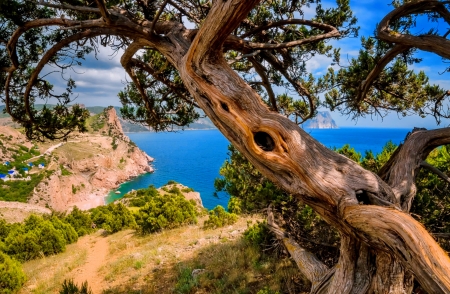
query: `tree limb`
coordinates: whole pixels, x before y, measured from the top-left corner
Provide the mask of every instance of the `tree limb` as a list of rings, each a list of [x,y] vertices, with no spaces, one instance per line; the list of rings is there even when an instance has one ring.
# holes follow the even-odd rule
[[[158,74],[150,65],[145,63],[140,60],[134,58],[130,60],[130,65],[132,65],[141,69],[147,72],[151,75],[157,80],[165,85],[169,88],[181,98],[186,102],[198,108],[200,107],[195,103],[196,102],[192,99],[191,99],[181,92],[178,86],[171,81],[164,77]]]
[[[168,0],[168,3],[174,7],[182,13],[192,19],[195,23],[199,24],[201,23],[199,19],[195,16],[189,12],[184,9],[173,1],[172,0]]]
[[[71,43],[84,38],[92,37],[100,35],[106,31],[98,28],[94,30],[89,30],[78,33],[64,39],[53,46],[46,52],[39,62],[35,68],[28,81],[27,86],[25,92],[23,96],[26,112],[28,116],[30,122],[33,123],[34,119],[31,111],[30,98],[30,94],[33,87],[40,73],[44,67],[50,60],[54,56],[63,48],[67,46]]]
[[[102,17],[107,24],[111,24],[110,14],[107,8],[106,9],[106,4],[104,0],[95,0],[102,16]]]
[[[137,40],[128,46],[128,47],[122,56],[120,61],[122,65],[132,80],[142,97],[147,110],[154,116],[156,117],[156,114],[152,104],[145,90],[142,86],[134,71],[132,70],[131,65],[131,60],[135,53],[145,45]]]
[[[402,262],[403,266],[411,271],[423,287],[430,293],[448,293],[450,286],[450,258],[434,240],[422,225],[407,214],[399,211],[388,208],[369,205],[371,206],[350,206],[346,207],[344,212],[345,220],[357,230],[362,241],[368,244],[373,248],[378,248],[384,251],[386,247]]]
[[[434,173],[440,177],[440,178],[448,183],[450,183],[450,178],[444,173],[437,168],[425,161],[421,161],[423,162],[419,165],[424,168],[425,168],[433,173]]]
[[[275,97],[275,95],[271,86],[271,84],[268,77],[266,73],[266,70],[262,64],[257,61],[254,57],[251,57],[247,59],[253,64],[256,71],[262,79],[262,83],[268,94],[272,110],[277,111],[278,113],[278,109]]]
[[[321,23],[309,20],[299,19],[286,19],[288,20],[283,20],[275,22],[272,22],[262,26],[259,26],[242,35],[238,36],[241,38],[245,38],[265,30],[275,27],[277,27],[290,24],[300,24],[305,25],[323,30],[327,32],[333,32],[338,30],[333,26],[323,23]]]
[[[284,230],[277,225],[274,220],[274,215],[270,206],[268,209],[268,214],[267,223],[269,228],[283,244],[295,262],[300,271],[305,275],[312,284],[313,289],[320,282],[329,270],[329,268],[323,263],[313,254],[307,251],[303,248],[291,238],[287,234]]]
[[[412,200],[416,193],[415,179],[418,169],[431,151],[435,148],[442,145],[450,144],[450,128],[444,128],[433,130],[420,130],[414,131],[408,135],[404,142],[395,152],[390,158],[388,162],[381,168],[379,174],[382,179],[387,182],[392,189],[396,198],[401,201],[402,209],[407,212],[410,210]]]
[[[359,87],[358,95],[356,99],[356,102],[362,101],[367,95],[370,88],[372,87],[373,83],[379,75],[384,69],[388,63],[395,59],[399,54],[406,51],[412,47],[401,45],[396,45],[391,49],[377,62],[375,66],[367,76],[365,80],[362,81]]]
[[[370,253],[370,249],[355,238],[347,235],[341,235],[339,260],[336,266],[331,270],[332,276],[330,273],[322,278],[322,281],[315,288],[311,290],[311,294],[352,293],[367,293],[370,286],[369,272],[371,271],[369,264],[371,258]]]
[[[159,18],[163,11],[169,0],[165,0],[161,6],[155,17],[152,22],[151,26],[150,27],[150,31],[153,32],[154,30],[154,28]]]
[[[389,26],[390,23],[406,15],[413,14],[431,12],[439,12],[447,21],[448,15],[442,12],[445,8],[443,5],[449,1],[442,2],[437,0],[419,0],[417,1],[413,1],[402,5],[393,10],[384,17],[377,27],[377,37],[382,40],[400,45],[418,48],[424,51],[432,52],[439,55],[444,58],[450,59],[450,51],[447,49],[450,48],[450,40],[448,40],[439,36],[431,35],[420,35],[416,36],[403,34],[391,30]]]
[[[279,71],[294,88],[297,92],[302,98],[306,97],[306,99],[309,103],[308,102],[309,108],[309,112],[306,116],[298,114],[302,120],[302,121],[298,123],[302,123],[308,119],[313,117],[315,113],[316,107],[316,103],[310,92],[297,80],[293,79],[283,65],[278,59],[278,58],[271,53],[267,51],[262,51],[261,56],[271,64],[275,69]]]

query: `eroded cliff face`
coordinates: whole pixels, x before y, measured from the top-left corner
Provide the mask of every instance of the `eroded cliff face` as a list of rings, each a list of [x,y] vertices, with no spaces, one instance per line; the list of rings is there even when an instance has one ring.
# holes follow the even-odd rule
[[[145,172],[153,172],[150,162],[154,160],[135,145],[123,132],[114,108],[109,108],[96,119],[96,130],[89,134],[76,134],[61,146],[55,149],[50,156],[50,161],[47,168],[47,176],[35,189],[29,203],[50,207],[58,211],[64,211],[76,206],[82,209],[87,209],[104,204],[104,198],[110,190],[116,188],[122,183]]]

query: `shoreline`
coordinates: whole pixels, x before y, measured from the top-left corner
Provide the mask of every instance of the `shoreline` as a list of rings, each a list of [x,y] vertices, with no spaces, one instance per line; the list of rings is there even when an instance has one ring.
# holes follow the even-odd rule
[[[128,183],[137,178],[141,176],[143,176],[147,174],[151,174],[155,172],[154,168],[152,172],[148,172],[148,171],[143,173],[136,176],[133,176],[129,178],[129,179],[124,182],[120,183],[116,188],[109,190],[105,196],[103,198],[104,205],[108,205],[107,199],[112,191],[116,191],[123,185]],[[113,201],[113,202],[117,200],[117,199]],[[120,198],[123,198],[123,194],[122,197]],[[124,195],[126,194],[125,192]],[[112,203],[111,201],[110,203]]]

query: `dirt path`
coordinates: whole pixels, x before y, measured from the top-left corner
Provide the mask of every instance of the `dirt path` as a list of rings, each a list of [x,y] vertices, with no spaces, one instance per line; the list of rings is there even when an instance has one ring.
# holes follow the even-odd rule
[[[99,275],[98,272],[100,268],[105,262],[109,247],[108,243],[108,239],[100,236],[98,234],[94,234],[79,240],[81,246],[87,249],[87,256],[85,264],[78,268],[74,270],[73,278],[75,283],[80,285],[87,280],[89,286],[92,290],[94,294],[101,293],[104,288],[104,277]]]

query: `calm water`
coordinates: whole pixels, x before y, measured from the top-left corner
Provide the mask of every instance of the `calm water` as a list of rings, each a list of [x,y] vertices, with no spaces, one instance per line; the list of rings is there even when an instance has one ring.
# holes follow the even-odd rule
[[[192,188],[196,191],[200,192],[203,203],[206,208],[210,209],[219,204],[226,207],[229,197],[224,193],[219,194],[217,199],[214,195],[214,179],[219,177],[219,169],[227,157],[227,147],[229,143],[218,130],[199,130],[197,131],[187,131],[175,133],[131,133],[127,134],[141,149],[155,159],[153,165],[155,172],[151,174],[145,174],[121,185],[118,189],[121,193],[116,195],[113,190],[106,199],[107,203],[114,201],[133,189],[145,188],[152,184],[159,188],[170,180],[174,180]],[[327,147],[341,147],[345,144],[349,144],[362,154],[367,150],[372,150],[375,154],[381,151],[386,142],[390,140],[397,144],[401,143],[410,129],[383,129],[361,128],[342,128],[338,129],[313,129],[307,130],[311,135]]]

